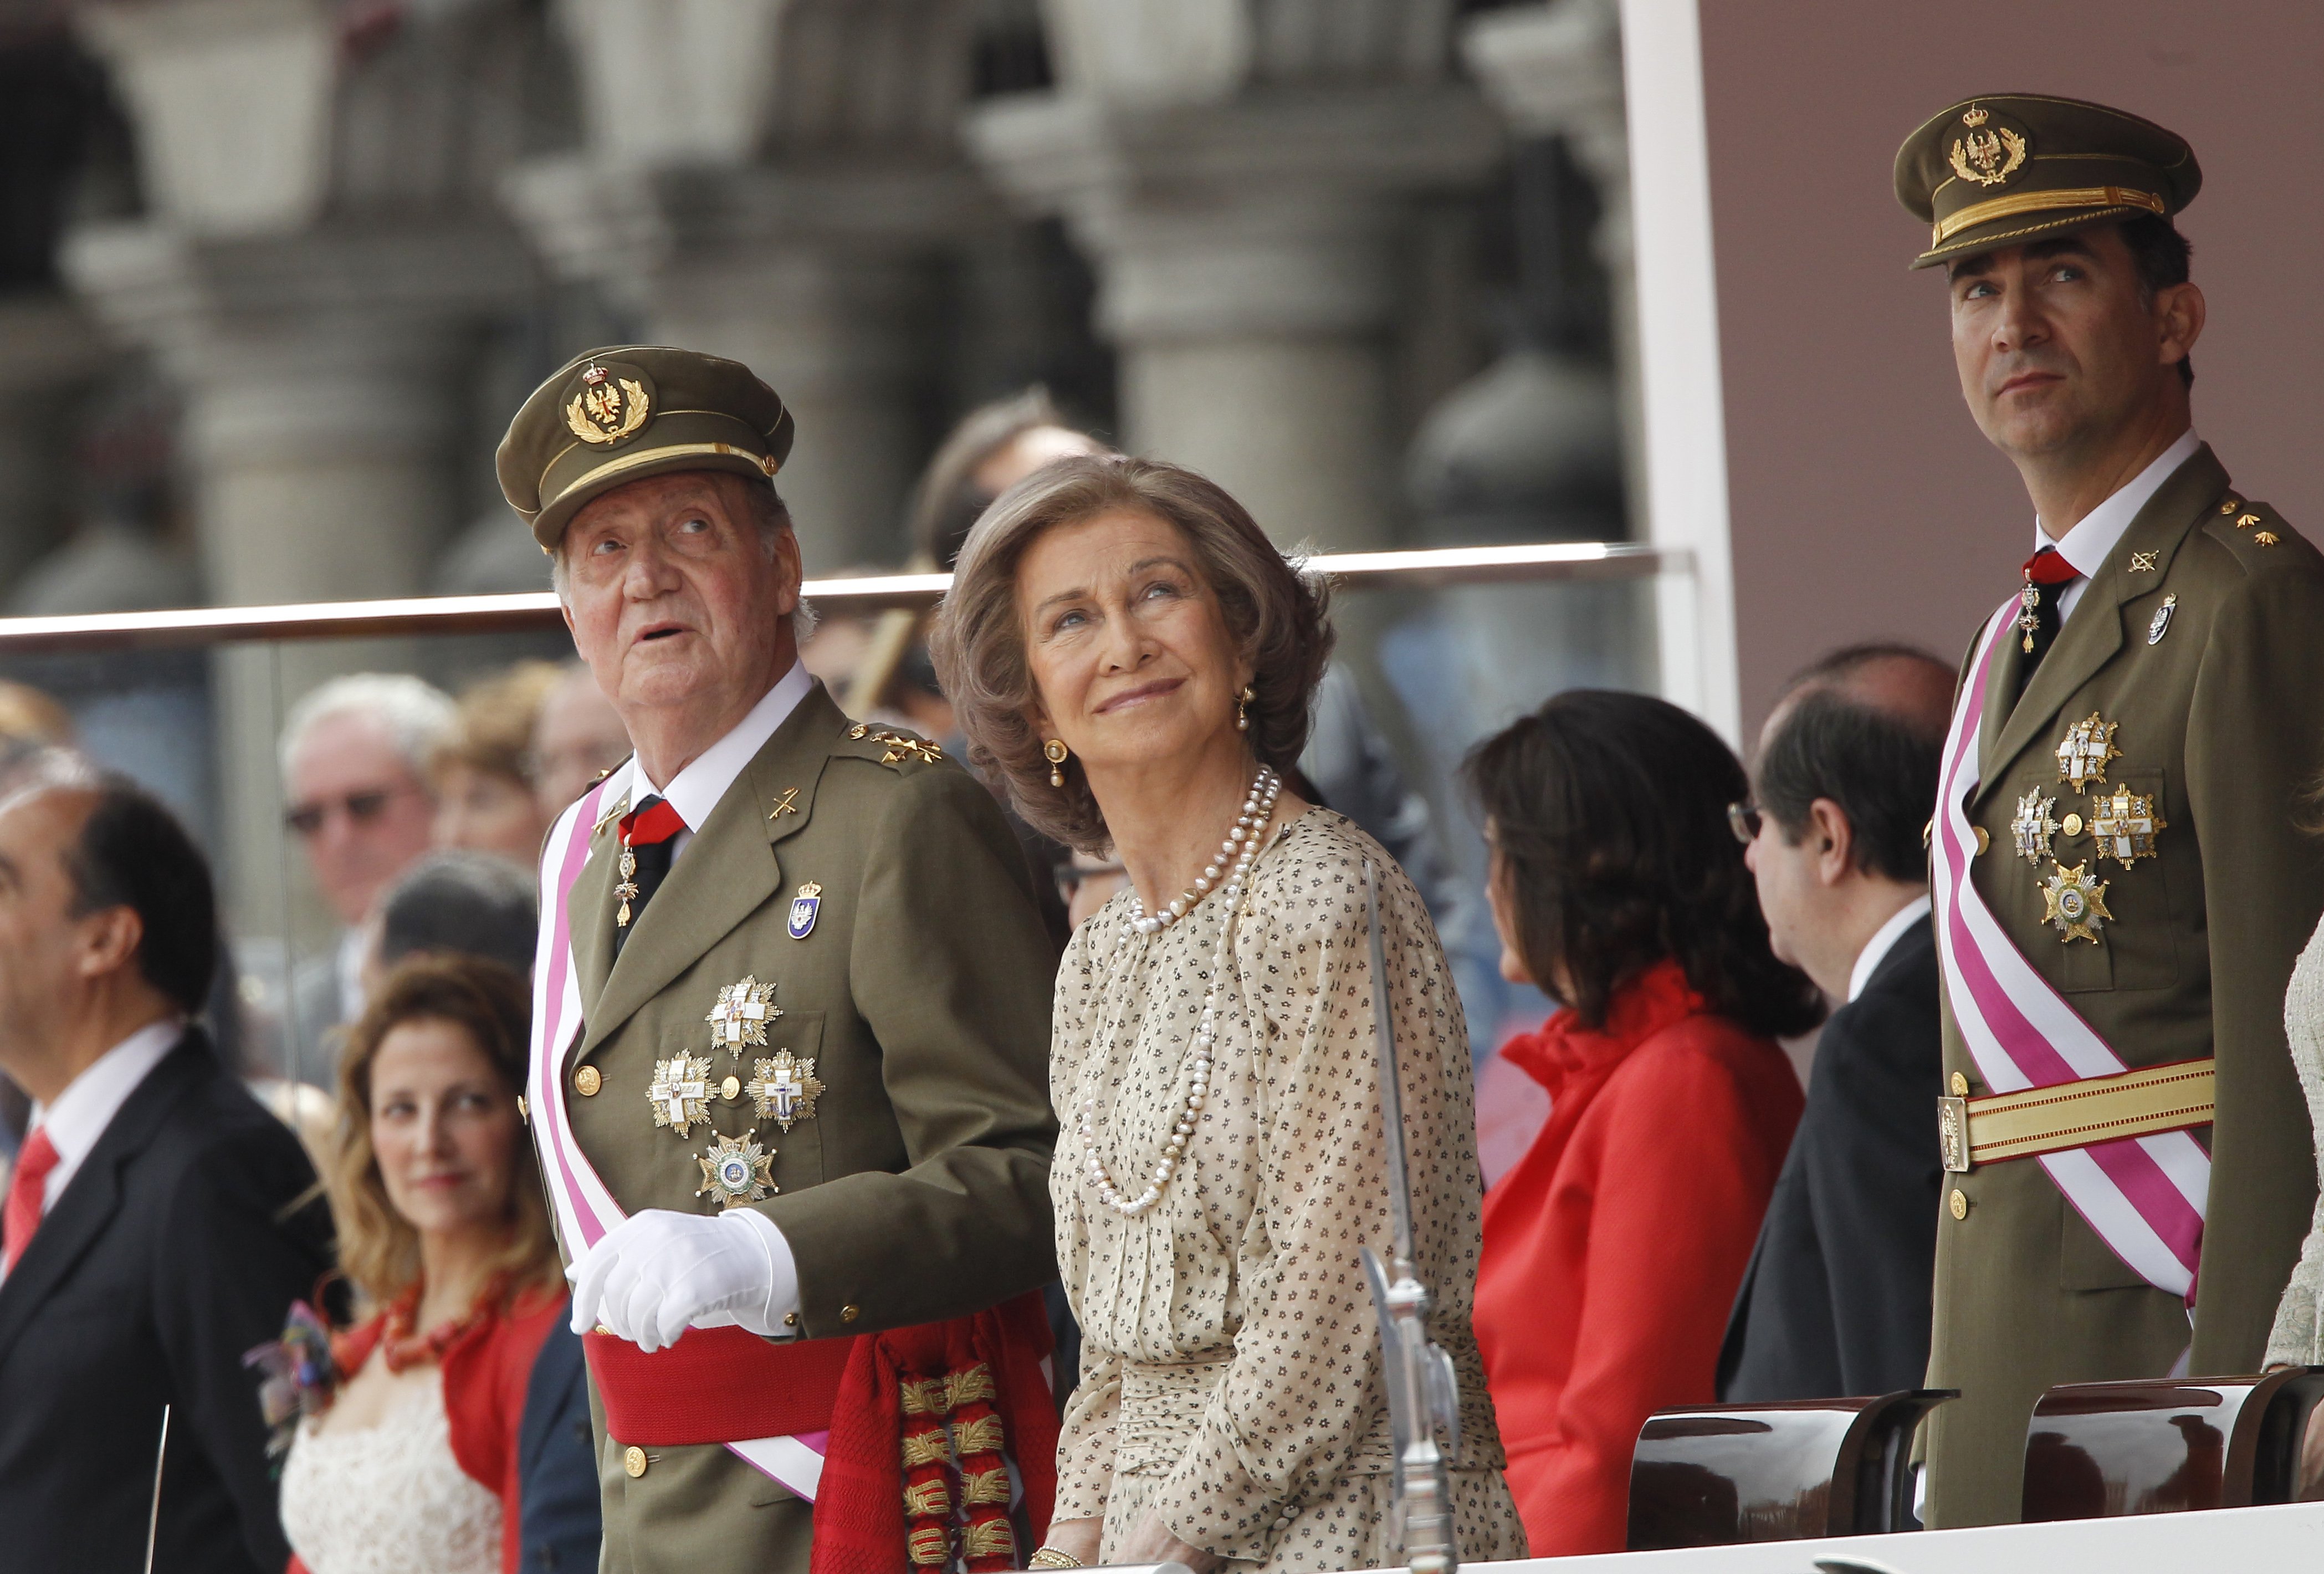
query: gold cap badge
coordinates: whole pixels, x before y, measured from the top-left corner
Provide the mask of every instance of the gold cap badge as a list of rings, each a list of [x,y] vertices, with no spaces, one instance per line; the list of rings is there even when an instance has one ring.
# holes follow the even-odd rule
[[[581,372],[581,386],[565,407],[567,426],[586,443],[601,446],[613,444],[635,434],[650,418],[653,401],[641,372],[635,376],[620,375],[595,361]]]

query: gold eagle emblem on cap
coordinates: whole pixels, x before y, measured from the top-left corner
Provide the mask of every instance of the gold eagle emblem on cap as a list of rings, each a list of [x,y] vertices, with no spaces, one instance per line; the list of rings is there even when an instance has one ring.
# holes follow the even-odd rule
[[[1960,179],[1987,188],[2003,184],[2023,166],[2031,146],[2024,134],[2002,124],[1988,128],[1989,111],[1974,104],[1960,116],[1968,134],[1955,138],[1949,148],[1948,163]]]
[[[642,383],[632,378],[615,376],[607,367],[593,363],[581,375],[582,387],[567,403],[564,412],[568,428],[584,441],[595,445],[607,445],[631,436],[642,427],[650,415],[651,400]]]

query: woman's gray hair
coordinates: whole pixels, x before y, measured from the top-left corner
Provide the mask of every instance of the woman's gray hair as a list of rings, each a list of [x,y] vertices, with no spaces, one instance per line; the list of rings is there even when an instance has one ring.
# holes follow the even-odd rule
[[[1105,847],[1111,837],[1077,759],[1066,762],[1063,788],[1052,787],[1033,713],[1038,699],[1027,655],[1025,618],[1016,593],[1018,571],[1027,550],[1049,531],[1115,511],[1140,513],[1171,524],[1185,537],[1201,574],[1216,597],[1230,639],[1252,672],[1247,739],[1258,759],[1283,773],[1294,768],[1309,736],[1314,696],[1333,645],[1325,581],[1277,550],[1241,505],[1214,483],[1191,470],[1159,461],[1109,455],[1063,458],[1043,468],[997,499],[970,532],[931,632],[930,647],[944,690],[954,705],[973,765],[1003,783],[1018,813],[1034,829],[1086,853]]]

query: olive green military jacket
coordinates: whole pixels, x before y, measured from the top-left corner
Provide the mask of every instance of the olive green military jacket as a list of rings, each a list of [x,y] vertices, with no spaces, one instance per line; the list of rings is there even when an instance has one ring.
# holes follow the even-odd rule
[[[1979,742],[1980,782],[1968,813],[1980,835],[1971,878],[2007,936],[2131,1068],[2216,1055],[2217,1124],[2195,1134],[2213,1154],[2189,1370],[2199,1375],[2255,1371],[2315,1200],[2311,1131],[2282,1030],[2282,1000],[2292,965],[2324,906],[2324,842],[2300,827],[2303,796],[2324,769],[2324,559],[2266,505],[2244,500],[2207,446],[2174,472],[2128,526],[2014,706],[2025,659],[2014,637],[1995,662]],[[2028,1420],[2043,1392],[2054,1384],[2166,1375],[2190,1345],[2190,1316],[2180,1297],[2151,1288],[2085,1222],[2029,1158],[1950,1175],[1940,1221],[1930,1385],[1962,1391],[1928,1423],[1929,1516],[1932,1528],[2016,1520]],[[2100,864],[2088,824],[2098,790],[2061,781],[2057,749],[2068,728],[2095,714],[2116,727],[2106,783],[2151,796],[2163,821],[2152,858]],[[2066,938],[2046,919],[2043,887],[2056,865],[2088,866],[2112,915],[2093,940]],[[2012,826],[2020,798],[2034,789],[2056,797],[2052,856],[2032,863],[2017,853]],[[1943,1016],[1944,1074],[1987,1094],[1946,999]]]
[[[801,1337],[850,1335],[966,1314],[1056,1278],[1047,1174],[1056,1134],[1047,1088],[1055,952],[1035,909],[1026,862],[990,794],[954,763],[853,726],[818,683],[743,770],[644,907],[616,960],[617,801],[605,801],[569,901],[574,964],[586,1026],[560,1068],[574,1136],[622,1208],[715,1212],[702,1162],[718,1138],[752,1137],[770,1154],[768,1197],[752,1204],[777,1224],[797,1260]],[[653,1449],[640,1476],[622,1440],[607,1437],[598,1411],[607,1569],[706,1574],[806,1568],[809,1507],[719,1446]],[[686,1134],[656,1123],[651,1088],[659,1063],[682,1052],[711,1059],[707,1101]],[[755,1063],[785,1051],[822,1087],[788,1128],[753,1107]],[[717,1046],[709,1017],[724,990],[748,978],[773,989],[764,1045]],[[792,903],[808,884],[819,886],[810,927],[791,919]]]

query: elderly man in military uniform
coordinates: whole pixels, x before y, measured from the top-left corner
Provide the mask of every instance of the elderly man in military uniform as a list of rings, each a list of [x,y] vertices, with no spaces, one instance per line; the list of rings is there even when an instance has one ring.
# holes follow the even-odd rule
[[[1931,857],[1943,982],[1945,1079],[1935,1115],[1946,1152],[1929,1384],[1962,1392],[1932,1417],[1927,1440],[1929,1523],[1941,1527],[2015,1521],[2032,1407],[2057,1383],[2254,1371],[2314,1201],[2309,1131],[2282,1023],[2285,982],[2324,898],[2324,846],[2297,828],[2296,804],[2324,763],[2324,561],[2273,508],[2246,495],[2191,427],[2190,356],[2206,319],[2172,217],[2195,197],[2201,177],[2189,144],[2158,125],[2098,105],[2028,95],[1956,103],[1911,134],[1895,162],[1895,190],[1930,236],[1914,266],[1944,270],[1961,392],[1983,434],[2017,464],[2034,509],[2034,553],[1969,651],[1946,750]]]
[[[676,349],[625,346],[585,355],[544,382],[515,417],[497,458],[503,489],[549,555],[574,640],[637,749],[558,820],[545,847],[530,1106],[589,1356],[604,1485],[605,1569],[687,1574],[807,1569],[812,1541],[827,1532],[868,1536],[873,1562],[949,1561],[1014,1568],[1003,1449],[1038,1477],[1053,1446],[1036,1287],[1055,1275],[1046,1177],[1056,1133],[1046,1089],[1052,958],[1019,851],[988,793],[936,747],[905,733],[853,724],[798,663],[801,555],[772,480],[789,449],[793,424],[778,394],[737,363]],[[927,1433],[920,1475],[899,1479],[899,1436]]]

